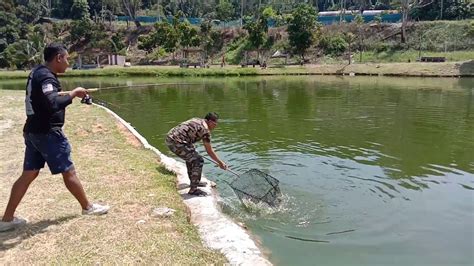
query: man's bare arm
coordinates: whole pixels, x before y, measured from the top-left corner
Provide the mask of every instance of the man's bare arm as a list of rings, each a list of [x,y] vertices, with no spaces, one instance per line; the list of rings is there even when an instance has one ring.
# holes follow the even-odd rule
[[[218,164],[221,169],[227,169],[227,165],[221,160],[220,159],[215,152],[212,147],[210,142],[203,141],[206,151],[211,158]]]

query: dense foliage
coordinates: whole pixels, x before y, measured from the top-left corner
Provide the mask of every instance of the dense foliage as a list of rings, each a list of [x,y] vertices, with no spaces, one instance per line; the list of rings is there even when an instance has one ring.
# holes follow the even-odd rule
[[[469,0],[287,0],[204,0],[200,1],[190,0],[1,0],[0,4],[0,68],[27,68],[34,64],[41,62],[41,51],[46,43],[56,41],[64,42],[75,51],[81,52],[88,51],[107,53],[127,54],[131,48],[137,49],[154,59],[170,54],[174,56],[176,51],[191,48],[203,51],[206,60],[222,54],[234,59],[233,63],[240,63],[244,51],[257,51],[257,60],[262,56],[268,57],[268,51],[279,49],[304,58],[309,49],[321,49],[322,53],[334,56],[341,55],[350,50],[353,41],[357,50],[367,49],[380,50],[413,48],[437,50],[460,49],[469,49],[472,45],[474,25],[460,27],[450,26],[449,32],[434,24],[431,35],[415,31],[414,36],[423,36],[418,38],[406,38],[405,23],[403,27],[401,44],[384,43],[364,41],[363,35],[371,34],[362,31],[361,15],[346,31],[351,32],[355,38],[348,38],[346,33],[328,35],[316,21],[317,11],[338,10],[342,8],[359,10],[372,9],[397,9],[406,13],[406,17],[415,20],[454,20],[473,18],[474,4]],[[168,20],[164,19],[154,25],[142,25],[136,18],[141,15],[173,18]],[[127,23],[127,28],[113,23],[117,16],[129,16],[136,26]],[[287,36],[283,40],[280,33],[271,32],[268,27],[270,23],[275,26],[283,26]],[[228,30],[227,22],[241,19],[242,28],[237,30]],[[192,25],[185,20],[190,17],[203,18],[203,23],[198,27]],[[216,28],[216,20],[223,22],[220,29]]]

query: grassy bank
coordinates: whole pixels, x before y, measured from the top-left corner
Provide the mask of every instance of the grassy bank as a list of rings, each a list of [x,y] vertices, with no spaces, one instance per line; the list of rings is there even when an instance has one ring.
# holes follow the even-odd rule
[[[132,135],[119,126],[114,119],[102,109],[96,107],[81,105],[76,101],[69,107],[65,129],[73,148],[73,156],[79,176],[90,198],[94,200],[106,202],[112,206],[110,213],[103,217],[84,217],[80,215],[80,207],[64,186],[60,175],[51,176],[48,170],[43,170],[26,195],[19,207],[17,214],[30,220],[27,226],[18,230],[0,234],[0,261],[4,264],[164,264],[186,265],[195,264],[223,264],[226,260],[221,254],[203,247],[196,228],[189,223],[186,208],[176,190],[176,177],[161,168],[154,153],[141,147]],[[0,141],[2,149],[0,156],[0,207],[2,212],[6,204],[11,186],[21,172],[24,148],[21,131],[24,118],[23,91],[0,91]],[[174,216],[169,218],[154,218],[151,214],[152,208],[166,206],[177,210]]]
[[[446,53],[442,52],[436,52],[424,51],[420,52],[415,50],[407,50],[405,51],[395,51],[373,52],[368,51],[362,53],[362,63],[405,63],[409,62],[416,63],[417,58],[419,58],[421,53],[421,57],[445,57],[448,62],[460,62],[464,61],[468,59],[474,59],[474,51],[455,51]],[[340,59],[334,59],[329,57],[325,57],[321,61],[328,64],[341,63]],[[357,52],[353,54],[353,59],[356,63],[360,63],[360,53]]]
[[[414,76],[454,77],[465,76],[474,76],[474,60],[468,61],[437,63],[422,63],[418,62],[404,63],[373,63],[353,64],[349,65],[343,64],[330,64],[295,66],[271,66],[265,69],[249,67],[245,68],[238,66],[227,66],[223,68],[216,66],[207,69],[193,68],[186,69],[182,68],[167,66],[136,66],[127,68],[121,67],[108,67],[100,69],[80,70],[70,70],[63,75],[69,77],[89,77],[112,76],[138,76],[161,77],[184,77],[213,76],[246,76],[269,75],[348,75],[352,73],[359,75]],[[28,72],[23,71],[0,71],[0,79],[4,79],[27,78]]]

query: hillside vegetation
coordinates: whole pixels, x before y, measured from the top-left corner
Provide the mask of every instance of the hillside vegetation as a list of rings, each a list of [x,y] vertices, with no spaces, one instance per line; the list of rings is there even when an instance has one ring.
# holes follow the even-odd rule
[[[422,56],[444,56],[449,61],[462,61],[474,58],[474,32],[473,7],[472,2],[459,0],[448,1],[444,9],[435,5],[423,6],[417,1],[386,1],[385,7],[368,1],[349,1],[345,7],[349,9],[399,9],[403,16],[401,23],[383,23],[377,18],[367,23],[361,15],[357,15],[352,22],[323,26],[317,22],[317,10],[332,10],[341,8],[340,1],[314,1],[307,5],[296,2],[286,5],[277,4],[284,1],[246,1],[246,6],[239,6],[240,1],[219,0],[214,7],[210,1],[177,1],[160,1],[154,4],[150,1],[87,1],[83,0],[65,1],[50,1],[4,0],[0,6],[0,68],[15,69],[26,69],[42,61],[42,50],[47,43],[62,42],[69,47],[73,60],[80,54],[84,63],[106,63],[106,54],[122,54],[134,65],[176,65],[184,62],[202,65],[217,64],[283,64],[365,62],[411,62]],[[128,15],[132,21],[139,15],[167,16],[166,20],[153,24],[144,24],[136,20],[132,23],[115,21],[116,15]],[[240,14],[244,18],[242,27],[227,27],[225,21],[239,18]],[[187,19],[190,16],[202,17],[202,23],[193,26]],[[414,19],[439,19],[435,21],[415,21]],[[224,23],[217,27],[214,18]],[[404,2],[414,2],[406,9]],[[438,20],[442,18],[464,20]],[[60,19],[52,19],[47,16],[53,16]]]

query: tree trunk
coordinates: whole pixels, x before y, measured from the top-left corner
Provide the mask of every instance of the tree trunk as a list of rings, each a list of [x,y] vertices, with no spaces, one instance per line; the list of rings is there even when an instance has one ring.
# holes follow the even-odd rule
[[[408,17],[409,8],[407,6],[403,6],[402,9],[402,17],[401,34],[401,43],[406,43],[406,28]]]
[[[351,61],[352,55],[351,57],[352,54],[351,43],[349,43],[349,58],[348,56],[349,66],[352,62]]]
[[[363,36],[361,32],[359,31],[360,42],[359,51],[360,49],[360,54],[359,63],[362,63],[363,49]]]
[[[440,1],[440,20],[444,19],[443,18],[443,5],[444,3],[443,2],[445,1],[441,0]]]
[[[134,22],[137,28],[140,27],[141,27],[141,23],[136,19],[136,16],[135,11],[136,13],[135,7],[131,6],[131,4],[124,0],[122,2],[125,8],[126,9],[129,16]]]
[[[243,8],[244,2],[243,4],[244,0],[241,0],[240,17],[240,27],[243,27],[243,12],[244,6]]]

